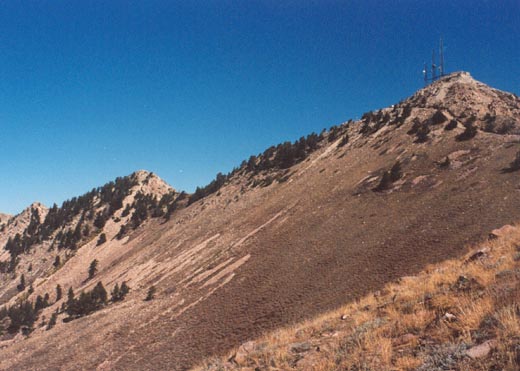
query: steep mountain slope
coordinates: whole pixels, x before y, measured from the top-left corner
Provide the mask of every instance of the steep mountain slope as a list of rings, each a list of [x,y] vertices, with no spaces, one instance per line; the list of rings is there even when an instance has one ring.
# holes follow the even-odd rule
[[[514,161],[520,146],[520,99],[477,82],[465,73],[456,73],[438,81],[395,106],[364,115],[362,120],[345,124],[292,145],[281,145],[252,158],[227,177],[218,177],[213,184],[188,199],[176,193],[162,204],[170,218],[146,218],[119,234],[141,208],[134,202],[125,218],[123,204],[104,226],[85,238],[65,257],[66,247],[57,248],[65,263],[53,269],[51,255],[42,253],[36,260],[45,260],[48,268],[37,273],[30,298],[50,293],[50,306],[42,309],[39,318],[49,318],[67,299],[55,300],[54,290],[57,284],[75,291],[90,290],[100,281],[108,290],[125,280],[131,288],[125,299],[108,305],[90,315],[66,323],[67,314],[59,313],[57,324],[49,330],[38,322],[28,337],[10,334],[0,344],[0,369],[19,370],[89,369],[108,370],[184,370],[208,356],[222,354],[243,342],[275,328],[309,318],[360,297],[401,276],[416,273],[426,265],[463,254],[465,244],[477,240],[496,227],[520,219],[520,185]],[[10,274],[10,285],[15,286],[12,274],[28,273],[27,263],[21,263]],[[98,273],[88,281],[89,264],[98,259]],[[151,286],[156,288],[155,300],[143,301]],[[104,230],[108,241],[98,246],[97,238]],[[28,295],[26,291],[10,299],[9,305]],[[31,251],[20,259],[38,256]],[[48,250],[45,240],[41,251]]]
[[[431,266],[416,276],[408,276],[386,285],[384,289],[370,294],[335,311],[298,325],[277,330],[259,339],[246,342],[221,360],[209,360],[206,365],[196,369],[200,371],[259,369],[264,370],[372,370],[389,371],[478,370],[485,371],[494,370],[515,371],[520,368],[520,227],[507,225],[492,233],[496,238],[479,244],[463,257]]]

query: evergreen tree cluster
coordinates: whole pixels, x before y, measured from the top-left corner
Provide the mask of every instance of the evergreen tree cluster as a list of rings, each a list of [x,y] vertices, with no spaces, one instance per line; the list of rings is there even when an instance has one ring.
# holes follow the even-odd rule
[[[33,330],[33,326],[38,317],[39,312],[50,305],[49,300],[49,296],[46,292],[45,296],[38,295],[34,303],[28,300],[24,300],[10,307],[2,307],[0,310],[0,321],[8,316],[10,320],[8,327],[5,329],[0,328],[0,333],[5,330],[12,334],[17,333],[21,328],[26,335]]]
[[[4,263],[0,264],[0,272],[13,271],[17,263],[17,256],[29,252],[32,246],[45,240],[49,240],[55,235],[53,246],[59,248],[76,249],[83,237],[89,236],[92,231],[89,225],[93,224],[98,229],[102,229],[106,222],[116,211],[122,207],[124,198],[129,195],[131,188],[137,184],[134,176],[129,176],[118,178],[81,196],[64,201],[60,208],[55,203],[49,210],[47,215],[42,222],[37,208],[32,210],[30,222],[23,234],[18,234],[8,240],[4,248],[12,255],[9,264]],[[64,227],[79,216],[78,222],[74,228],[65,229]],[[95,209],[103,209],[96,214]]]
[[[261,154],[257,156],[251,156],[248,161],[242,163],[241,168],[245,168],[250,172],[255,174],[261,171],[275,169],[286,169],[302,161],[311,153],[317,149],[320,141],[323,140],[323,136],[319,136],[315,133],[311,133],[306,137],[302,137],[294,142],[292,143],[287,141],[276,146],[272,146],[267,149]],[[336,136],[339,129],[338,127],[332,127],[328,136]]]
[[[66,306],[66,312],[72,319],[82,317],[102,308],[103,306],[107,304],[107,292],[100,281],[91,291],[82,291],[77,299],[75,298],[72,290],[69,290],[69,294]]]
[[[82,291],[79,296],[76,298],[72,288],[69,289],[65,306],[65,311],[69,316],[69,320],[70,320],[82,317],[92,313],[102,308],[108,304],[108,294],[102,283],[103,282],[98,282],[94,288],[90,291]],[[113,302],[122,301],[129,292],[131,288],[123,281],[120,287],[117,282],[112,291],[110,300]]]
[[[387,110],[384,114],[382,110],[376,110],[378,111],[373,111],[363,114],[361,120],[363,123],[360,129],[360,133],[365,135],[369,135],[375,133],[385,125],[390,123],[391,119],[390,113]]]
[[[22,327],[26,333],[31,331],[35,322],[37,318],[37,312],[31,301],[25,300],[17,304],[7,308],[3,307],[0,311],[0,320],[4,319],[4,318],[9,316],[10,322],[7,328],[2,330],[6,330],[12,334],[17,333]]]
[[[122,217],[126,217],[134,210],[127,224],[122,225],[116,237],[117,239],[121,239],[129,232],[136,229],[145,221],[150,218],[158,218],[162,217],[168,220],[173,212],[179,208],[180,206],[188,197],[187,193],[184,192],[178,193],[170,191],[158,199],[156,195],[145,194],[139,191],[135,196],[134,202],[126,206],[122,213]]]
[[[129,292],[130,290],[129,286],[126,283],[126,281],[123,281],[120,287],[117,283],[115,285],[111,293],[111,298],[112,302],[122,301]]]

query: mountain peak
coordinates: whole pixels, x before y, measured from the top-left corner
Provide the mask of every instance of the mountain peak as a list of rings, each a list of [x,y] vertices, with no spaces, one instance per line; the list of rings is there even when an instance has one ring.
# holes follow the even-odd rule
[[[172,187],[162,179],[154,173],[146,170],[138,170],[129,176],[137,183],[136,187],[143,193],[148,194],[155,194],[159,196],[171,192],[175,192],[174,188]]]
[[[410,108],[421,109],[432,109],[439,110],[462,124],[470,124],[484,131],[500,134],[520,134],[520,100],[516,95],[493,88],[473,78],[468,72],[460,71],[445,76],[420,90],[401,104]]]

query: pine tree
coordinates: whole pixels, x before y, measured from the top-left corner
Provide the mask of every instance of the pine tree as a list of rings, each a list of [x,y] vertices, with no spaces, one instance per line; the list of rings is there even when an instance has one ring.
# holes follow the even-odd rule
[[[46,330],[50,330],[51,329],[56,325],[57,319],[58,314],[56,310],[55,312],[53,312],[49,321],[47,325]]]
[[[61,263],[61,259],[59,255],[58,254],[55,258],[55,262],[54,260],[53,266],[57,268],[59,267]]]
[[[59,301],[62,297],[62,289],[60,285],[58,284],[57,283],[56,290],[56,301]]]
[[[107,300],[107,293],[102,283],[103,282],[98,282],[97,284],[92,291],[91,295],[94,302],[101,304],[106,304]]]
[[[26,287],[25,277],[23,273],[20,278],[20,283],[17,285],[17,289],[20,291],[24,291]]]
[[[67,298],[66,306],[69,307],[73,305],[75,298],[74,292],[71,286],[68,291]]]
[[[121,299],[122,299],[129,293],[130,289],[128,285],[127,286],[126,281],[123,281],[121,285],[120,292]]]
[[[150,301],[155,298],[153,297],[155,296],[156,290],[155,286],[151,286],[148,291],[146,296],[145,301]]]
[[[101,233],[97,242],[97,246],[101,245],[106,242],[107,238],[106,239],[106,235],[105,233]]]
[[[111,300],[114,302],[119,301],[120,296],[120,292],[119,285],[120,284],[116,283],[111,293]]]
[[[35,302],[34,306],[34,310],[37,312],[44,308],[45,307],[44,302],[44,300],[41,295],[38,295]]]
[[[97,265],[98,267],[98,260],[96,259],[94,259],[91,263],[89,267],[88,274],[88,279],[92,279],[94,277],[98,270]]]

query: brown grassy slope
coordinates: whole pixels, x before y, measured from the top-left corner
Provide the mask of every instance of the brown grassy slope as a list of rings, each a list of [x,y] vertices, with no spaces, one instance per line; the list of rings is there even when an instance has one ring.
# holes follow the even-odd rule
[[[247,342],[223,359],[206,361],[197,371],[223,370],[376,370],[380,371],[443,370],[447,369],[483,371],[492,370],[517,371],[520,367],[520,228],[506,225],[498,240],[487,241],[472,249],[465,256],[429,266],[417,275],[404,277],[396,283],[387,284],[384,289],[312,320],[272,332],[257,340]]]
[[[388,123],[371,134],[359,134],[363,122],[354,123],[349,129],[350,142],[338,149],[340,139],[322,148],[293,169],[289,181],[251,189],[247,173],[236,175],[221,191],[178,212],[164,225],[154,220],[137,230],[129,240],[111,241],[98,248],[93,242],[84,246],[60,269],[35,286],[35,293],[52,293],[57,283],[79,290],[93,287],[99,279],[109,288],[125,279],[132,289],[127,299],[84,318],[65,324],[60,316],[57,327],[49,331],[38,327],[28,339],[16,338],[0,342],[0,370],[64,370],[87,369],[112,370],[183,370],[211,355],[225,354],[231,348],[276,328],[310,318],[354,300],[401,276],[416,273],[426,265],[460,255],[465,244],[476,240],[495,228],[520,218],[520,206],[518,173],[501,173],[518,151],[518,136],[479,132],[475,138],[461,143],[454,138],[464,130],[461,120],[453,131],[444,131],[445,124],[432,126],[427,143],[415,143],[415,137],[407,134],[415,118],[425,121],[438,109],[427,103],[439,95],[434,90],[449,91],[479,90],[481,99],[463,102],[469,107],[480,111],[481,104],[489,105],[489,99],[503,112],[508,112],[519,127],[517,100],[505,102],[492,90],[464,77],[434,84],[418,94],[427,98],[421,107],[417,106],[401,126]],[[383,171],[389,169],[398,160],[402,162],[403,177],[384,193],[373,192]],[[84,282],[89,262],[95,258],[99,260],[100,271],[93,281]],[[150,302],[142,302],[151,284],[158,287],[157,298]],[[450,157],[450,166],[442,169],[439,163]],[[46,318],[61,302],[43,311]]]

